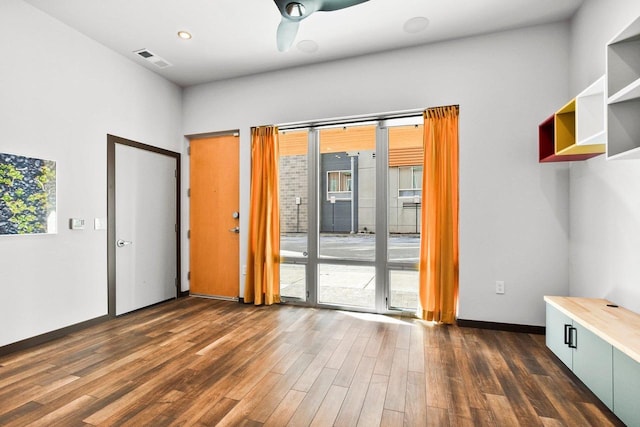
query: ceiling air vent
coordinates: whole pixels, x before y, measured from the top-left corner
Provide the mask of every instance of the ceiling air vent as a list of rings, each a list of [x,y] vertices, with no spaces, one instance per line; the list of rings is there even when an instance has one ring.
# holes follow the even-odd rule
[[[146,49],[142,49],[133,52],[159,68],[165,68],[171,66],[172,64],[162,58],[158,56]]]

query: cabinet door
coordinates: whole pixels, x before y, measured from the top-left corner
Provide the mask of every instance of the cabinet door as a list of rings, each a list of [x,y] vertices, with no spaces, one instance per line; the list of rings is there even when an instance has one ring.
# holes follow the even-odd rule
[[[618,350],[614,348],[613,353],[614,396],[613,411],[622,421],[630,427],[640,427],[640,398],[639,394],[640,390],[640,364],[627,356]]]
[[[565,342],[565,325],[572,326],[573,322],[570,318],[548,303],[546,305],[546,345],[565,365],[572,369],[572,350]]]
[[[575,347],[573,355],[573,370],[577,377],[609,408],[613,410],[613,350],[612,346],[576,322],[573,325],[576,330],[573,343]]]

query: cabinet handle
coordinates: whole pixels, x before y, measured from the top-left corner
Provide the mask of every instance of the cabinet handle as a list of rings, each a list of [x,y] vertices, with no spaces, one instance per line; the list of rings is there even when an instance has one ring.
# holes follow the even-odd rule
[[[568,344],[570,348],[577,349],[577,329],[572,327],[569,330],[569,342]],[[575,334],[573,333],[574,331],[575,333]]]
[[[564,344],[569,345],[570,343],[570,330],[572,326],[571,324],[565,324],[564,327]]]

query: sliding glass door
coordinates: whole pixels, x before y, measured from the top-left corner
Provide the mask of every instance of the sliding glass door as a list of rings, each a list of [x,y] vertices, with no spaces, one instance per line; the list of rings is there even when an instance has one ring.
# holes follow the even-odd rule
[[[374,312],[386,312],[390,310],[415,310],[417,306],[417,255],[419,248],[419,220],[421,200],[422,127],[411,122],[421,121],[419,117],[400,122],[389,120],[350,125],[346,124],[280,132],[281,267],[281,294],[285,301]]]

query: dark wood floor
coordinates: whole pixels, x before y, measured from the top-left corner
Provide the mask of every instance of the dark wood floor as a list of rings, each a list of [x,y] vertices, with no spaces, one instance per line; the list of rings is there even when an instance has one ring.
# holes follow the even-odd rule
[[[545,347],[543,336],[444,326],[432,326],[419,321],[288,306],[265,308],[190,297],[120,317],[33,349],[0,358],[0,426],[164,425],[293,426],[401,426],[596,426],[623,425],[588,390],[565,369]]]

